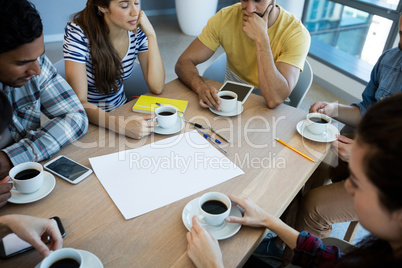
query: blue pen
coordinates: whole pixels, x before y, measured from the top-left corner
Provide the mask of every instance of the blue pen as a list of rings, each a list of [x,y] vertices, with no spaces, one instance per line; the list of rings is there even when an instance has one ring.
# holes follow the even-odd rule
[[[216,142],[217,144],[221,144],[221,141],[217,139],[213,140],[211,136],[202,131],[197,128],[194,128],[202,134],[202,135],[207,136],[206,138],[210,139],[212,141]]]
[[[197,128],[193,128],[196,129],[201,135],[202,133],[203,137],[210,141],[211,141],[212,145],[213,145],[217,148],[224,152],[224,153],[228,154],[229,153],[225,150],[218,144],[212,140],[210,136]]]

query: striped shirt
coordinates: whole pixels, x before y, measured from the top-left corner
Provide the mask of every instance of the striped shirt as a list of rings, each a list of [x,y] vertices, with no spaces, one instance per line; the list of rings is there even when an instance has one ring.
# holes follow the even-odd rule
[[[77,62],[81,62],[86,64],[88,86],[87,101],[106,111],[110,111],[124,104],[127,100],[124,91],[124,85],[117,82],[119,87],[117,91],[107,95],[102,95],[95,87],[95,70],[91,60],[90,49],[89,50],[90,45],[88,40],[83,31],[77,24],[71,22],[67,24],[65,30],[64,41],[63,45],[64,59]],[[134,63],[138,53],[148,51],[148,40],[145,34],[138,28],[138,32],[136,36],[132,31],[128,32],[129,38],[129,47],[126,54],[122,60],[123,74],[122,80],[125,80],[132,74]]]
[[[88,126],[88,120],[85,111],[73,90],[61,76],[57,74],[57,71],[46,56],[42,55],[38,59],[42,74],[34,76],[23,86],[19,88],[15,88],[4,85],[0,82],[0,88],[7,96],[13,108],[13,112],[12,121],[9,128],[14,143],[2,150],[7,154],[14,165],[30,161],[38,162],[49,158],[63,146],[74,141],[86,133]],[[42,113],[50,119],[47,123],[41,126],[40,118]]]

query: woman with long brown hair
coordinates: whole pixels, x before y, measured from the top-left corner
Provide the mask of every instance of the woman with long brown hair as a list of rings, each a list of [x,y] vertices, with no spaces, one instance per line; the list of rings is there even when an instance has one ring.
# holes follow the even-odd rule
[[[160,94],[164,88],[165,73],[157,42],[155,31],[144,12],[140,8],[139,0],[88,0],[85,8],[73,16],[73,20],[67,24],[65,31],[63,50],[64,51],[66,79],[75,91],[86,111],[90,122],[135,139],[139,139],[151,133],[157,122],[149,121],[153,116],[144,117],[136,116],[127,120],[114,116],[109,115],[108,112],[122,105],[127,101],[124,91],[123,81],[129,77],[133,71],[134,61],[138,57],[146,83],[153,94]]]

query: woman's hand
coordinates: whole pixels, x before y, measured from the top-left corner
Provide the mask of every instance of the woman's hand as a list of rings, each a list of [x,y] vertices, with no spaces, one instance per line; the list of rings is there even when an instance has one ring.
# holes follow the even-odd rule
[[[196,216],[193,216],[192,221],[192,226],[191,230],[187,234],[187,238],[188,244],[187,249],[187,253],[190,259],[192,260],[196,267],[204,267],[208,268],[213,267],[223,267],[222,254],[217,240],[206,230],[200,225]]]
[[[228,195],[232,201],[234,205],[239,205],[244,211],[244,216],[240,218],[238,217],[230,216],[226,218],[226,222],[237,223],[248,226],[255,227],[264,227],[268,228],[268,224],[276,218],[266,212],[249,198],[241,199],[233,195]]]
[[[153,27],[148,18],[143,10],[141,10],[138,17],[138,21],[137,24],[138,26],[141,30],[148,38],[151,36],[156,36],[155,31]],[[137,34],[137,29],[133,32],[136,34]]]
[[[50,254],[50,250],[56,250],[62,248],[63,240],[57,225],[56,221],[52,219],[46,219],[22,215],[7,215],[0,218],[0,224],[16,234],[20,238],[30,244],[44,257],[48,256]],[[47,245],[45,244],[48,240],[49,238],[51,242]]]
[[[123,134],[128,137],[135,139],[140,139],[143,137],[148,135],[154,131],[154,127],[157,125],[157,121],[152,120],[155,116],[156,115],[151,115],[149,116],[144,117],[138,116],[133,116],[126,119],[125,119],[123,123],[120,123],[120,128],[123,127],[124,129],[121,133],[119,130],[119,133]]]

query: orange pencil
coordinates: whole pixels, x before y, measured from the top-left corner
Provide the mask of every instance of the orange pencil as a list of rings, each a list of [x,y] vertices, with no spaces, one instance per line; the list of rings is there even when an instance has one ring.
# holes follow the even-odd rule
[[[289,148],[294,151],[303,156],[309,160],[313,162],[315,162],[315,160],[314,159],[310,157],[293,147],[288,144],[277,138],[275,138],[276,140],[285,146]]]

